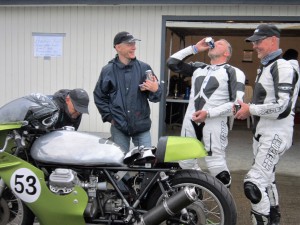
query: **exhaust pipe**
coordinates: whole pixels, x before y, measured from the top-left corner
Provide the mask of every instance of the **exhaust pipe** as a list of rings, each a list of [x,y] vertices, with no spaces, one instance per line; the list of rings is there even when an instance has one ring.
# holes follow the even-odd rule
[[[172,216],[174,216],[181,210],[197,200],[198,198],[194,187],[185,187],[184,189],[172,196],[166,200],[165,200],[159,205],[153,208],[146,213],[141,217],[140,221],[137,222],[136,225],[155,225],[159,224],[167,219]]]

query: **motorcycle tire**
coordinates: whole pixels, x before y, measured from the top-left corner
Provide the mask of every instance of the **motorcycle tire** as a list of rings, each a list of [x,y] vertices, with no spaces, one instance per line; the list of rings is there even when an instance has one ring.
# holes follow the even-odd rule
[[[30,209],[18,198],[16,197],[10,189],[6,188],[0,200],[0,225],[32,225],[34,222],[34,216]]]
[[[175,174],[170,181],[170,185],[176,192],[187,186],[194,186],[198,194],[198,200],[187,207],[187,209],[190,220],[185,222],[181,214],[173,216],[162,224],[175,225],[184,224],[203,225],[208,224],[231,225],[236,225],[237,213],[235,202],[229,190],[218,180],[214,177],[204,172],[192,170],[182,170]],[[147,206],[148,210],[161,203],[164,197],[158,184],[149,196]]]

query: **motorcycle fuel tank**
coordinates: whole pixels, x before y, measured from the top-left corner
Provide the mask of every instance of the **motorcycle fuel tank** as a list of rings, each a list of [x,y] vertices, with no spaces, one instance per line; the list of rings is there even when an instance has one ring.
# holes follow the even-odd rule
[[[77,131],[61,130],[59,131],[54,131],[44,135],[38,138],[34,143],[31,150],[31,154],[34,159],[40,162],[47,163],[70,165],[93,166],[123,166],[124,153],[119,146],[112,142],[106,139],[90,134]]]

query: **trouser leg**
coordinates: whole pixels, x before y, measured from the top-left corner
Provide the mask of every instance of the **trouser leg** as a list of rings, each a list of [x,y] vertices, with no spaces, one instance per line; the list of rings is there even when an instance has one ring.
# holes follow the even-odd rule
[[[151,142],[151,137],[150,130],[143,132],[132,136],[132,141],[135,147],[136,146],[143,146],[148,148],[152,147]]]
[[[273,183],[268,186],[267,191],[270,201],[270,225],[279,225],[280,223],[281,213],[280,213],[278,197],[278,193],[277,188],[275,184],[275,172],[274,175]]]
[[[208,156],[205,158],[206,164],[210,174],[214,176],[222,182],[225,186],[230,187],[231,181],[231,176],[227,165],[226,158],[226,148],[228,144],[228,133],[227,118],[219,118],[207,119],[205,125],[203,129],[203,140],[205,147],[208,152]]]
[[[199,125],[190,120],[185,118],[183,124],[181,132],[181,136],[188,137],[193,137],[198,139],[204,143],[206,151],[207,151],[209,156],[205,157],[206,164],[210,174],[218,179],[225,185],[230,188],[231,180],[231,176],[229,170],[227,166],[225,155],[225,151],[228,144],[228,136],[227,117],[218,117],[220,118],[207,119],[204,124]],[[180,167],[184,169],[188,169],[201,170],[198,164],[198,159],[191,159],[189,160],[183,160],[179,162]]]
[[[280,131],[275,134],[269,133],[261,136],[259,139],[253,139],[253,152],[255,157],[254,162],[251,169],[247,174],[244,180],[244,188],[246,197],[251,201],[252,211],[257,213],[259,215],[268,216],[270,220],[269,222],[274,221],[274,225],[279,225],[280,215],[278,203],[278,194],[275,182],[275,169],[281,155],[287,150],[290,145],[285,142],[286,138],[284,134],[280,134]],[[270,218],[272,213],[272,219]]]
[[[181,131],[181,136],[186,137],[190,137],[197,138],[196,132],[191,120],[186,118],[184,118],[184,119]],[[199,167],[198,160],[196,159],[190,159],[186,160],[183,160],[179,161],[179,164],[182,169],[188,169],[197,170],[201,170],[200,165]],[[202,141],[201,139],[200,141]]]
[[[130,141],[131,137],[129,136],[128,136],[121,131],[116,128],[115,126],[111,125],[111,140],[122,148],[125,152],[126,154],[129,150],[130,146]]]

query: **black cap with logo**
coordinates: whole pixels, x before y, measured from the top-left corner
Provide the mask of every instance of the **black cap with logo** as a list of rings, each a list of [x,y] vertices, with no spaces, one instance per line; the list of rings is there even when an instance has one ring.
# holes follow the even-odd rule
[[[255,30],[253,35],[247,38],[246,37],[246,42],[252,42],[269,37],[275,36],[279,38],[280,36],[280,31],[275,25],[271,24],[260,24]]]
[[[115,37],[114,36],[114,40],[113,44],[115,48],[115,45],[122,43],[129,43],[133,42],[140,41],[140,39],[134,38],[133,35],[128,32],[124,31],[117,33]]]
[[[70,98],[76,111],[82,113],[82,114],[85,113],[89,114],[88,110],[89,98],[89,97],[86,91],[82,89],[78,88],[71,90],[69,93]]]

